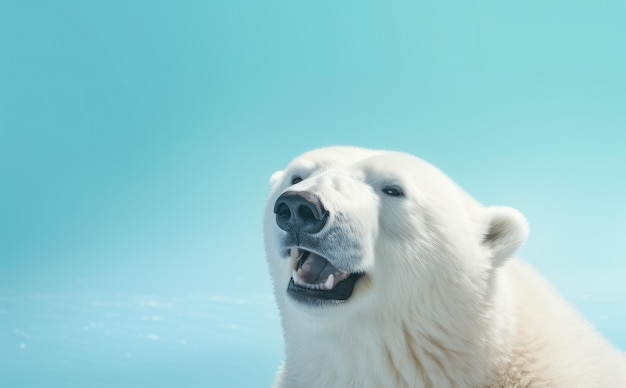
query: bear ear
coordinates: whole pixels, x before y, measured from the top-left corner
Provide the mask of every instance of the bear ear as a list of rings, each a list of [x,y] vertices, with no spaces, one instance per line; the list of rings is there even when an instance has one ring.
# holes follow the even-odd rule
[[[279,170],[279,171],[274,172],[271,176],[269,181],[271,186],[273,187],[283,176],[284,175],[284,171],[283,170]]]
[[[487,210],[487,228],[483,237],[483,244],[491,253],[491,259],[495,267],[502,265],[506,260],[512,256],[525,241],[529,232],[528,224],[522,213],[512,208],[506,207],[489,207]]]

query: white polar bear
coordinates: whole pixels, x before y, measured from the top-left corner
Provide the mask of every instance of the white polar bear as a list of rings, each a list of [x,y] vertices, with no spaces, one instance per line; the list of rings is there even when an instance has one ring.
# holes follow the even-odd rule
[[[436,168],[410,155],[348,147],[332,147],[306,153],[272,176],[265,221],[265,233],[267,257],[284,331],[286,359],[275,380],[278,387],[626,387],[626,358],[598,335],[535,271],[511,257],[527,237],[528,229],[522,213],[507,207],[482,207]]]

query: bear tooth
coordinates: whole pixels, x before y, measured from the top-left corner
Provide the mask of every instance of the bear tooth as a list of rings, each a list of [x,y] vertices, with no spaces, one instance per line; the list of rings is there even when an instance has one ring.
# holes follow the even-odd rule
[[[310,289],[317,290],[330,290],[334,287],[335,283],[335,275],[330,274],[324,283],[312,284],[308,283],[302,279],[297,271],[294,268],[292,271],[292,277],[293,281],[296,285]]]
[[[300,285],[304,285],[304,283],[295,270],[292,270],[292,278],[295,284]]]
[[[332,274],[330,274],[324,284],[324,288],[328,290],[332,289],[334,285],[334,275]]]
[[[299,258],[299,249],[296,247],[292,247],[290,250],[290,257],[295,260]]]

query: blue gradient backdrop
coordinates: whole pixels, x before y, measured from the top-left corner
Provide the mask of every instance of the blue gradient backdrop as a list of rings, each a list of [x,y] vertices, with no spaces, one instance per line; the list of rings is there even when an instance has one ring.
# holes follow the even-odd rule
[[[2,0],[0,12],[0,387],[205,387],[268,386],[282,357],[282,339],[263,254],[261,218],[270,174],[299,153],[323,145],[344,144],[408,151],[436,164],[484,204],[508,204],[527,214],[532,236],[519,254],[542,272],[607,338],[626,350],[626,204],[626,4],[622,1],[402,1],[396,2],[348,1],[56,1]]]

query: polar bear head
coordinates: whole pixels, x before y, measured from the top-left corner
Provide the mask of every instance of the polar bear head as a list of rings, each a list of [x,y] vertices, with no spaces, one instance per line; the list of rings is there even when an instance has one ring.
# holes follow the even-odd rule
[[[348,147],[329,147],[305,153],[270,178],[271,188],[265,216],[265,236],[266,252],[278,304],[284,319],[315,318],[353,321],[371,314],[388,314],[414,307],[427,325],[429,315],[444,315],[460,319],[489,302],[493,274],[517,249],[525,240],[528,232],[525,219],[517,210],[503,207],[483,207],[464,192],[445,175],[430,164],[407,154]]]

